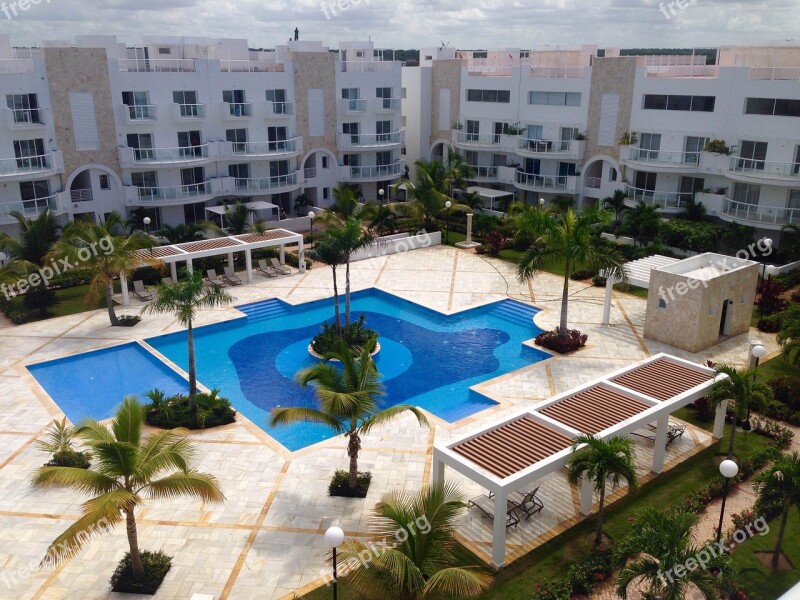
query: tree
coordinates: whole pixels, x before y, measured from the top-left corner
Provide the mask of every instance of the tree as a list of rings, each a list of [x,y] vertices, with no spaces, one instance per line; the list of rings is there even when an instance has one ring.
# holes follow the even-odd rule
[[[229,231],[231,235],[240,235],[246,232],[252,224],[253,218],[255,211],[249,203],[244,203],[239,201],[225,205],[225,211],[223,215],[223,221],[225,226]]]
[[[368,219],[374,215],[377,207],[377,203],[360,203],[360,197],[361,191],[359,186],[353,184],[341,183],[333,190],[334,202],[328,209],[315,217],[316,220],[325,225],[334,226],[338,226],[344,224],[349,218]]]
[[[446,192],[449,185],[446,171],[441,163],[437,161],[426,162],[419,160],[415,162],[416,168],[416,183],[406,181],[399,185],[404,185],[408,198],[408,202],[398,203],[392,207],[416,220],[429,232],[437,230],[433,220],[447,211],[445,203],[451,201],[451,210],[456,211],[470,212],[470,208],[466,205],[455,203]]]
[[[716,374],[726,376],[717,379],[708,394],[708,402],[712,407],[716,407],[726,400],[733,400],[735,421],[731,428],[728,452],[728,458],[733,457],[736,427],[736,423],[749,419],[750,409],[763,409],[772,398],[771,388],[765,384],[755,379],[755,374],[753,370],[738,370],[733,366],[725,364],[720,364],[715,367]]]
[[[270,420],[270,426],[275,427],[299,421],[307,421],[325,424],[337,434],[344,434],[348,439],[347,451],[350,461],[348,487],[354,491],[357,486],[357,461],[362,437],[375,427],[385,423],[406,411],[413,413],[421,425],[427,425],[427,420],[421,411],[409,405],[397,405],[378,411],[377,399],[384,394],[377,369],[371,355],[378,341],[374,338],[364,346],[358,358],[344,340],[339,340],[336,349],[325,356],[326,361],[318,363],[297,373],[297,379],[304,388],[310,383],[314,382],[319,408],[294,407],[273,409]],[[340,361],[341,368],[331,363],[331,359]]]
[[[172,244],[176,244],[188,242],[199,241],[205,239],[205,228],[198,223],[183,223],[175,226],[163,225],[158,234],[164,237]]]
[[[349,326],[351,322],[351,298],[350,265],[353,255],[360,250],[375,242],[375,236],[368,230],[364,228],[362,222],[354,217],[349,217],[341,226],[329,228],[326,232],[339,248],[344,258],[345,270],[345,327]]]
[[[233,301],[233,296],[221,288],[206,286],[201,272],[192,272],[189,276],[178,280],[177,282],[163,283],[158,286],[155,299],[142,308],[142,312],[162,314],[166,313],[174,315],[187,330],[188,363],[189,367],[189,394],[190,403],[197,392],[196,362],[193,329],[193,323],[199,310],[221,306]]]
[[[127,277],[137,268],[143,266],[161,267],[161,262],[139,251],[153,246],[153,239],[140,231],[127,236],[124,219],[116,212],[111,212],[103,223],[98,224],[88,221],[78,221],[71,223],[65,228],[63,237],[54,244],[48,256],[51,259],[64,259],[85,269],[91,274],[88,291],[83,302],[94,305],[99,299],[101,290],[104,290],[108,314],[112,326],[119,326],[119,321],[114,310],[113,291],[113,280],[123,272]]]
[[[612,490],[619,488],[622,478],[627,482],[629,493],[638,487],[638,479],[636,470],[633,440],[625,436],[615,436],[605,440],[583,434],[575,438],[573,449],[585,444],[583,448],[575,452],[570,458],[567,465],[568,473],[568,481],[571,486],[577,486],[582,479],[593,481],[595,491],[599,496],[599,503],[595,541],[595,545],[602,544],[602,528],[606,487],[610,481]]]
[[[32,486],[43,489],[66,488],[92,495],[90,499],[83,503],[81,517],[53,541],[43,562],[58,562],[75,555],[90,538],[92,533],[107,531],[125,519],[133,572],[136,577],[144,575],[134,511],[148,499],[157,500],[186,496],[206,502],[220,502],[225,500],[215,477],[195,470],[191,465],[196,455],[195,447],[188,439],[172,431],[163,431],[147,437],[142,437],[142,424],[146,409],[132,396],[124,399],[109,428],[90,418],[79,426],[77,434],[92,454],[96,467],[88,469],[65,467],[40,467],[32,479]]]
[[[568,307],[570,275],[578,268],[603,269],[610,275],[622,278],[624,274],[621,256],[603,245],[596,231],[597,226],[608,221],[610,214],[596,209],[589,209],[577,214],[570,208],[563,216],[542,210],[528,210],[520,217],[526,229],[533,238],[533,244],[524,252],[517,265],[517,276],[520,281],[531,279],[549,260],[564,260],[564,273],[559,334],[563,336],[568,335]]]
[[[562,214],[566,213],[570,209],[574,210],[574,206],[575,202],[574,198],[567,196],[558,195],[551,199],[551,203],[554,212]]]
[[[781,249],[788,259],[787,262],[800,259],[800,226],[796,224],[788,224],[783,226],[781,231],[786,233],[782,235],[781,244]]]
[[[310,255],[313,260],[324,263],[331,268],[333,280],[333,299],[335,311],[335,327],[337,331],[341,332],[341,321],[339,300],[338,293],[337,268],[346,262],[346,257],[344,252],[341,247],[337,238],[331,235],[330,231],[326,230],[315,242],[313,250],[310,251]]]
[[[623,217],[622,221],[623,231],[633,237],[635,242],[644,245],[652,241],[657,237],[661,223],[661,219],[656,206],[639,201],[635,207],[626,209],[623,213]]]
[[[462,598],[479,596],[491,583],[492,575],[474,566],[460,566],[454,552],[458,546],[455,536],[456,517],[465,505],[459,488],[451,482],[439,482],[428,486],[416,493],[394,492],[384,495],[374,510],[375,528],[383,538],[382,550],[376,553],[371,547],[357,540],[346,540],[337,551],[343,566],[350,571],[348,582],[366,598],[400,598],[413,600],[444,595]],[[359,559],[370,555],[371,561],[365,565]]]
[[[625,209],[625,201],[628,197],[626,192],[623,190],[616,190],[613,195],[605,198],[601,201],[601,205],[604,210],[614,211],[614,224],[618,225],[620,221],[619,216],[620,212]]]
[[[680,600],[686,597],[690,588],[696,587],[706,600],[715,600],[717,596],[716,579],[707,568],[685,569],[685,575],[679,577],[674,574],[675,567],[682,566],[703,550],[693,542],[693,530],[698,520],[698,515],[683,509],[661,510],[654,507],[646,507],[637,511],[634,525],[628,534],[615,548],[614,560],[622,568],[617,579],[617,594],[624,600],[628,597],[628,588],[633,581],[646,583],[651,597],[657,596],[667,600]]]
[[[772,569],[778,569],[789,511],[793,505],[800,508],[800,453],[795,451],[789,454],[783,454],[779,456],[762,472],[755,477],[754,489],[759,495],[758,501],[759,511],[767,511],[771,509],[779,509],[781,516],[780,526],[771,562]]]
[[[783,357],[793,365],[800,366],[800,305],[792,304],[781,316],[781,325],[778,333],[776,337],[777,342],[781,344]]]
[[[456,150],[448,145],[443,183],[444,187],[441,191],[446,192],[448,196],[453,197],[454,189],[464,189],[469,178],[473,176],[473,172],[472,168],[462,155]]]

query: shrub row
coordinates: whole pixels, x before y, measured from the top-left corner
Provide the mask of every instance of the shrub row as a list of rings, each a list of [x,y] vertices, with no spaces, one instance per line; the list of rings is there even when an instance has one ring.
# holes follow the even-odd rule
[[[722,226],[713,223],[702,221],[697,222],[680,219],[672,219],[661,224],[661,231],[664,243],[670,246],[701,253],[715,251],[722,232]]]
[[[607,546],[602,545],[595,549],[583,560],[572,564],[568,569],[566,577],[560,579],[548,580],[536,585],[531,600],[567,600],[573,596],[589,596],[597,584],[605,580],[612,574],[611,551]]]
[[[146,413],[145,422],[151,426],[167,429],[182,427],[194,430],[219,426],[231,423],[235,421],[236,412],[232,407],[229,400],[218,396],[219,390],[214,389],[209,394],[198,393],[192,398],[181,394],[169,397],[161,390],[153,390],[146,395],[151,400],[145,407]]]

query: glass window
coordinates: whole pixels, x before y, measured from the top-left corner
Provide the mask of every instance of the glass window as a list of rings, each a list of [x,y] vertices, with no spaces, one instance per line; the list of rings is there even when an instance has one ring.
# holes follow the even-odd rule
[[[246,129],[226,129],[226,141],[231,142],[234,153],[239,153],[246,152],[248,137]]]
[[[650,110],[666,110],[667,106],[668,95],[648,94],[644,95],[643,109]]]
[[[715,107],[715,96],[693,96],[691,110],[694,112],[713,112]]]
[[[800,117],[800,100],[792,99],[777,99],[775,106],[775,115],[778,116]]]
[[[684,95],[669,95],[667,101],[667,110],[684,111],[690,111],[691,107],[692,97]]]
[[[102,174],[100,175],[99,176],[99,185],[101,190],[108,190],[110,189],[110,185],[109,176],[106,174]]]
[[[745,114],[764,115],[774,115],[775,99],[760,98],[747,98],[746,101]]]
[[[581,106],[581,93],[577,92],[567,92],[565,100],[566,100],[565,105],[568,106]]]

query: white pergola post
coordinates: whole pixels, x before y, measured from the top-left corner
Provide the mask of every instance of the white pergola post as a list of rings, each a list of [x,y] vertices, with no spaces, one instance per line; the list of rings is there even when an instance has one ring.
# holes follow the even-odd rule
[[[246,279],[248,283],[253,283],[252,260],[252,254],[249,248],[245,250]]]
[[[603,325],[610,325],[610,315],[611,305],[613,286],[617,282],[616,278],[612,277],[608,277],[606,282],[604,303],[603,310]]]
[[[130,302],[126,276],[123,270],[119,276],[121,288],[122,298],[122,302],[123,306],[129,306]]]
[[[299,256],[298,265],[299,273],[305,273],[306,269],[305,259],[304,244],[299,242],[298,247],[298,258]]]
[[[717,406],[713,429],[713,437],[717,439],[722,439],[724,432],[725,418],[728,404],[728,400],[724,400]]]
[[[231,252],[227,254],[228,266],[232,268],[234,268],[234,254]]]
[[[439,483],[444,481],[445,468],[446,464],[442,461],[434,454],[431,473],[431,479],[432,483]]]
[[[193,272],[193,268],[192,259],[190,258],[188,258],[186,262],[186,264],[187,272],[191,275]]]
[[[662,473],[664,466],[666,451],[667,436],[669,424],[669,414],[665,413],[660,415],[657,421],[657,426],[654,444],[653,459],[652,470],[657,473]]]
[[[588,478],[584,478],[581,480],[580,499],[580,511],[582,515],[586,516],[591,514],[593,505],[594,495],[594,482]]]
[[[473,214],[469,212],[466,216],[467,220],[466,227],[466,242],[469,243],[472,241],[472,230]]]
[[[285,246],[282,242],[280,245],[280,252],[279,261],[281,265],[285,265]]]
[[[492,563],[495,568],[501,568],[505,563],[505,553],[507,506],[507,502],[506,491],[502,489],[496,492],[494,498],[494,514],[493,531],[492,554]]]
[[[177,263],[175,262],[171,262],[170,265],[170,270],[171,278],[173,283],[177,282]]]

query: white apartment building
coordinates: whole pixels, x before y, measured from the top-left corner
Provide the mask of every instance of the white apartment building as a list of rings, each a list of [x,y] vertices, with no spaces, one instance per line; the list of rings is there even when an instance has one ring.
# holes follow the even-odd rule
[[[719,48],[715,65],[706,65],[705,56],[620,57],[619,49],[606,49],[604,57],[598,59],[596,47],[556,48],[538,51],[507,49],[484,52],[460,52],[447,48],[421,50],[420,67],[403,67],[404,115],[408,128],[407,161],[444,157],[448,146],[456,149],[474,169],[473,185],[507,191],[528,202],[566,194],[581,202],[606,197],[618,189],[626,190],[629,206],[641,200],[655,205],[665,214],[681,212],[693,193],[713,217],[754,227],[757,235],[776,237],[786,223],[800,223],[800,48],[778,45],[767,47]],[[704,151],[707,141],[722,140],[730,151],[729,155]],[[635,142],[622,146],[620,142],[626,132],[636,132]]]
[[[337,53],[317,42],[292,41],[273,50],[249,50],[246,40],[172,37],[145,37],[141,46],[127,47],[111,36],[86,36],[72,44],[49,42],[39,49],[12,49],[8,38],[0,37],[0,96],[5,97],[5,116],[0,128],[0,227],[12,231],[10,212],[17,209],[32,217],[48,206],[64,219],[87,218],[99,221],[112,210],[150,215],[153,227],[208,219],[210,208],[233,198],[259,203],[268,219],[291,214],[298,196],[304,193],[310,205],[325,207],[333,202],[333,187],[342,182],[358,184],[366,198],[375,198],[403,175],[401,111],[401,64],[381,60],[371,42],[342,42]]]

